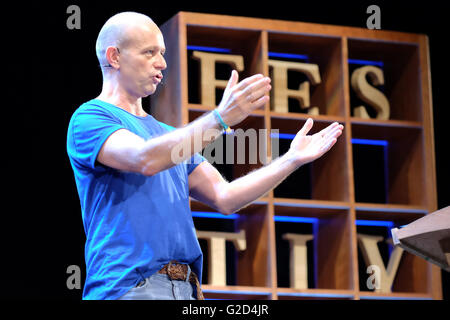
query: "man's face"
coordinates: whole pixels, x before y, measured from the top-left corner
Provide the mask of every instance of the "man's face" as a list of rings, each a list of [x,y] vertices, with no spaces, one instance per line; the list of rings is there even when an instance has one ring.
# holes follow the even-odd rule
[[[123,47],[119,48],[120,52],[120,60],[119,79],[120,85],[124,88],[131,94],[137,97],[145,97],[152,94],[156,91],[157,85],[162,81],[162,75],[161,71],[167,67],[166,62],[163,56],[165,52],[165,46],[162,34],[157,26],[151,23],[135,27],[127,31],[128,35],[126,42],[125,41]]]

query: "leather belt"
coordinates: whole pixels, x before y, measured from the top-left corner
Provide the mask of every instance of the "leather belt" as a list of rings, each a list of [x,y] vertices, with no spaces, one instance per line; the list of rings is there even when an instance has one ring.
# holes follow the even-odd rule
[[[163,266],[164,267],[157,272],[163,274],[167,274],[171,280],[177,280],[186,281],[188,270],[188,265],[179,263],[174,260]],[[191,270],[190,275],[188,280],[196,286],[197,292],[197,300],[204,300],[204,298],[197,275]]]

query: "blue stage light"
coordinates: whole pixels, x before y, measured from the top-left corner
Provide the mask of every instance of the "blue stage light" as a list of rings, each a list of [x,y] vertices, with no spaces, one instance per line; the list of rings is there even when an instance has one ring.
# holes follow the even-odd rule
[[[389,221],[371,220],[356,220],[356,225],[359,226],[373,226],[382,227],[393,228],[395,224],[394,223],[393,221]]]
[[[196,46],[188,45],[187,48],[189,50],[193,50],[209,52],[226,53],[230,53],[231,51],[231,49],[224,48],[220,48],[203,46]]]
[[[348,59],[348,63],[351,64],[368,65],[370,65],[382,67],[384,66],[384,63],[380,61],[372,61],[366,60],[352,59]]]
[[[289,139],[291,140],[295,138],[295,134],[279,133],[272,133],[270,134],[271,138],[276,139],[276,138],[281,139]]]
[[[284,216],[274,216],[274,221],[279,222],[284,222],[303,223],[311,223],[313,224],[318,223],[319,219],[318,218],[302,217]]]
[[[285,53],[273,52],[269,52],[268,55],[269,57],[286,58],[291,59],[308,60],[308,55],[299,54]]]
[[[388,141],[384,140],[380,140],[364,139],[358,139],[352,138],[351,140],[352,144],[358,144],[371,145],[375,145],[387,147],[388,145]]]

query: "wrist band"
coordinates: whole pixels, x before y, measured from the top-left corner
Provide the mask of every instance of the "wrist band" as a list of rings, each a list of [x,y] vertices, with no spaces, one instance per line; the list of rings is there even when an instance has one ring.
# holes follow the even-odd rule
[[[216,108],[215,110],[214,108],[213,113],[218,121],[226,132],[228,133],[232,132],[231,128],[225,123]]]

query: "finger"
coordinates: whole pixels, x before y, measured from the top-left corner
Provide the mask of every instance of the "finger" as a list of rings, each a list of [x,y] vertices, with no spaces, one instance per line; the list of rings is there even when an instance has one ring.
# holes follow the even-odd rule
[[[323,137],[325,136],[331,131],[339,125],[337,122],[335,122],[331,124],[317,133],[318,135]]]
[[[323,152],[327,152],[328,151],[333,147],[337,140],[336,138],[333,138],[321,147],[321,151]]]
[[[341,125],[339,125],[335,127],[330,131],[328,132],[324,135],[324,139],[336,138],[340,136],[342,133],[343,126]]]
[[[248,101],[252,102],[259,99],[270,91],[271,87],[268,81],[263,80],[265,79],[260,79],[262,80],[256,82],[247,88],[243,93],[243,94]]]
[[[244,95],[248,95],[256,91],[269,85],[271,81],[270,78],[266,77],[262,78],[261,78],[250,84],[242,91]]]
[[[236,70],[232,70],[232,72],[229,80],[225,89],[226,90],[228,90],[235,86],[237,84],[239,76]]]
[[[268,102],[270,98],[266,94],[255,101],[252,102],[251,105],[252,110],[256,109],[262,106]]]
[[[247,87],[248,86],[257,81],[263,78],[264,78],[262,74],[257,74],[250,77],[246,78],[237,84],[236,87],[237,90],[242,91],[246,89]]]
[[[302,128],[300,130],[298,134],[305,136],[311,129],[313,125],[313,120],[310,118],[308,118],[306,122]]]

